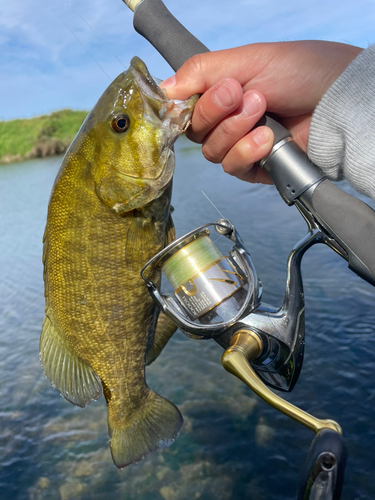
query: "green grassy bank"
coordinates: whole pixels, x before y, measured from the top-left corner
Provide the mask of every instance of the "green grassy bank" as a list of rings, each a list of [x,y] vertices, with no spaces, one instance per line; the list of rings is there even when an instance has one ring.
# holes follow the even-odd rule
[[[65,110],[57,111],[49,115],[45,115],[29,119],[19,119],[8,121],[0,121],[0,164],[9,163],[31,158],[51,156],[64,153],[75,136],[87,114],[87,111],[73,111],[65,108]]]

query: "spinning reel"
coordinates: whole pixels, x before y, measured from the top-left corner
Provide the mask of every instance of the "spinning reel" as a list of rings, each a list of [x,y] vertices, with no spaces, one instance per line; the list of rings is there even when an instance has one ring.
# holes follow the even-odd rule
[[[262,286],[250,256],[238,232],[229,220],[223,219],[203,225],[174,241],[156,255],[143,267],[141,274],[153,299],[163,313],[170,317],[187,337],[203,340],[213,339],[225,349],[221,360],[225,369],[240,379],[259,396],[276,409],[317,433],[305,469],[305,480],[300,495],[305,495],[305,484],[309,477],[311,495],[298,498],[340,498],[332,495],[341,489],[346,456],[340,424],[332,420],[321,420],[286,401],[269,389],[290,392],[296,384],[302,367],[305,341],[304,298],[301,270],[301,261],[304,254],[315,243],[332,244],[330,237],[318,227],[311,214],[303,205],[297,202],[296,205],[308,224],[308,233],[290,252],[287,263],[287,277],[283,304],[279,307],[274,307],[262,302]],[[147,277],[149,268],[161,270],[174,289],[173,295],[164,293]],[[227,238],[228,254],[223,255],[209,237],[216,233]],[[326,496],[312,497],[314,485],[321,492],[327,490]]]

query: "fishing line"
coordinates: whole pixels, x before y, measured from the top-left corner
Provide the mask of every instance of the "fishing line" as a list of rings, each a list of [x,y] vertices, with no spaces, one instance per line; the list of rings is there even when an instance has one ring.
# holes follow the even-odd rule
[[[213,207],[219,214],[223,219],[225,219],[224,215],[221,213],[211,200],[202,189],[201,191],[202,193],[210,203]],[[223,236],[221,235],[213,242],[215,243]]]
[[[162,265],[162,271],[175,289],[176,290],[180,288],[184,289],[185,293],[193,295],[193,291],[185,290],[184,286],[188,281],[191,285],[193,279],[205,270],[209,269],[224,258],[220,251],[214,244],[223,236],[221,235],[213,242],[208,236],[208,232],[202,231],[197,238],[172,253]],[[201,190],[202,193],[224,220],[223,215],[205,193]]]
[[[126,70],[127,68],[117,55],[116,55],[110,47],[101,37],[95,30],[81,15],[68,0],[66,0],[66,1],[71,8],[93,32],[95,37],[99,38],[103,45],[107,47],[107,48],[111,53]]]
[[[223,256],[211,240],[206,233],[202,233],[199,238],[191,242],[182,248],[178,250],[171,256],[166,261],[162,266],[162,271],[175,289],[177,289],[200,274],[204,270],[212,266],[217,262],[223,259]]]
[[[62,23],[74,37],[77,41],[84,49],[98,66],[108,78],[111,82],[113,80],[112,79],[107,73],[104,69],[99,63],[88,49],[84,45],[70,28],[65,22],[58,14],[52,6],[48,3],[47,4],[48,6],[51,10]]]
[[[201,191],[202,193],[210,203],[223,219],[225,219],[224,215],[222,214],[210,199],[202,189]]]

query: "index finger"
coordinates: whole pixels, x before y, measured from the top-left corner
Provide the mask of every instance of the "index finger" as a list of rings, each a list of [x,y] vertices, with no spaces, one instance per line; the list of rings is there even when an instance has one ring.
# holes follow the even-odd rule
[[[205,92],[199,100],[195,107],[192,119],[192,123],[187,135],[192,142],[202,143],[205,138],[215,126],[239,107],[242,102],[243,96],[242,86],[235,79],[223,79]]]
[[[198,93],[202,94],[223,78],[233,78],[239,82],[242,86],[259,73],[263,67],[264,63],[264,59],[260,57],[258,44],[251,45],[218,51],[199,54],[195,55],[183,64],[176,74],[162,82],[160,86],[166,91],[167,95],[170,99],[186,99],[192,95]]]

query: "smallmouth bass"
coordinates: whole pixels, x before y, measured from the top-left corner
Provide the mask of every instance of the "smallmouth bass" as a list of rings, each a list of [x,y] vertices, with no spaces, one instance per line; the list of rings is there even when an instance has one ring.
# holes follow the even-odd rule
[[[150,389],[145,382],[145,364],[156,358],[176,328],[163,314],[158,322],[158,313],[140,275],[142,266],[175,237],[170,207],[174,162],[173,143],[187,127],[198,95],[179,103],[169,100],[152,78],[143,62],[135,56],[128,70],[118,76],[106,90],[86,119],[64,158],[51,193],[44,239],[43,255],[46,307],[40,343],[41,362],[46,375],[61,395],[73,404],[83,407],[104,393],[108,409],[108,423],[112,457],[118,469],[139,461],[147,454],[170,445],[178,434],[182,423],[182,416],[174,405]],[[157,283],[161,277],[157,272],[150,278]]]

